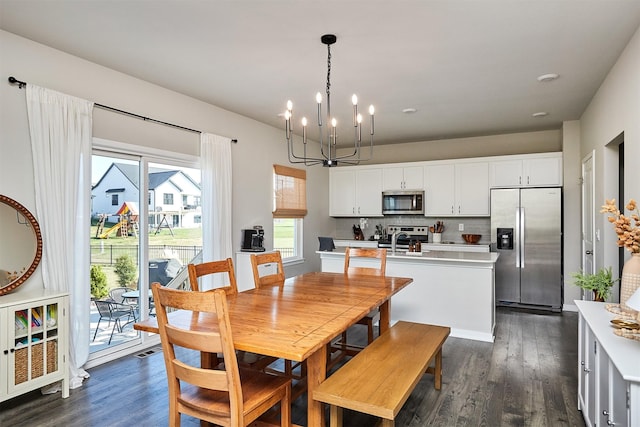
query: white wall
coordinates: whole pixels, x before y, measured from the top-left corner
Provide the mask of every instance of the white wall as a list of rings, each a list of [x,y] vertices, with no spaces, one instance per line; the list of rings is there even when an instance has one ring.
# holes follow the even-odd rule
[[[611,225],[607,221],[605,215],[598,212],[606,199],[617,198],[618,190],[617,178],[618,174],[616,145],[619,135],[624,134],[625,155],[624,180],[625,191],[624,198],[625,202],[632,198],[640,200],[640,28],[632,38],[585,111],[580,120],[581,148],[581,158],[595,149],[595,186],[596,228],[601,230],[602,238],[595,243],[596,267],[613,266],[615,276],[620,274],[617,270],[617,256],[616,236]]]
[[[564,283],[564,306],[573,310],[577,310],[573,301],[581,298],[581,290],[573,284],[572,273],[580,270],[582,253],[581,246],[581,185],[580,181],[581,173],[580,140],[580,121],[570,121],[563,124],[563,231],[563,261]]]
[[[241,229],[260,224],[264,226],[269,246],[272,233],[272,199],[271,195],[272,167],[273,163],[288,164],[283,131],[180,94],[33,42],[4,31],[0,31],[0,75],[4,80],[0,87],[0,193],[16,199],[35,214],[34,182],[26,108],[25,92],[5,82],[9,76],[37,85],[145,116],[220,135],[239,139],[237,144],[232,144],[233,172],[233,222],[234,250],[239,250]],[[94,113],[94,136],[101,138],[193,155],[199,155],[199,135],[105,111],[95,108]],[[316,167],[308,169],[307,176],[309,213],[305,220],[305,245],[306,263],[287,269],[288,275],[304,271],[321,269],[319,259],[314,252],[317,248],[317,235],[329,235],[334,227],[328,213],[327,169]],[[40,270],[22,286],[28,288],[42,286]]]
[[[493,156],[551,152],[562,152],[562,130],[546,130],[548,131],[527,132],[437,140],[407,143],[393,144],[375,147],[372,159],[365,163],[372,164],[423,161]]]

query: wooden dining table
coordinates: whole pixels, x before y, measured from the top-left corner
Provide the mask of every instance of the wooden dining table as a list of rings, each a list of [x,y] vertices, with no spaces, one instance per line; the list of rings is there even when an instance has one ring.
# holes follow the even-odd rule
[[[365,275],[349,275],[341,273],[311,272],[286,279],[284,285],[249,290],[228,296],[228,303],[234,347],[238,350],[295,361],[307,361],[308,416],[307,426],[325,426],[322,404],[312,399],[312,390],[326,378],[327,354],[327,344],[376,307],[380,308],[380,333],[386,331],[390,324],[390,298],[412,282],[411,278],[369,276]],[[216,327],[214,316],[196,315],[186,311],[170,312],[170,322],[182,327],[198,330],[205,330]],[[155,317],[134,324],[134,329],[154,333],[159,333]]]

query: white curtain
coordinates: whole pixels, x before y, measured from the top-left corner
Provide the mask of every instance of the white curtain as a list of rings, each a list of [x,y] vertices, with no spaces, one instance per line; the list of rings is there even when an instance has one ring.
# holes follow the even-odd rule
[[[231,139],[207,133],[201,133],[201,146],[202,202],[203,259],[204,262],[232,257],[232,176]],[[207,280],[202,281],[201,289],[207,289],[221,286],[225,283],[217,280],[223,280],[216,277],[213,283]]]
[[[36,210],[43,237],[43,247],[42,270],[44,287],[53,290],[68,292],[70,301],[70,335],[69,344],[70,388],[77,388],[88,375],[82,368],[89,355],[90,294],[89,277],[89,196],[84,184],[90,182],[90,170],[93,103],[44,88],[28,84],[26,92],[35,181]]]

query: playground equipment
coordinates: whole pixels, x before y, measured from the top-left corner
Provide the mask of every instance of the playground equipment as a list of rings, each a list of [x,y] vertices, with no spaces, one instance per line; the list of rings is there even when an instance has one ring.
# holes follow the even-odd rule
[[[108,214],[100,214],[95,237],[103,239],[107,239],[112,232],[117,231],[117,236],[123,237],[127,237],[130,235],[138,236],[138,218],[139,218],[137,206],[136,202],[124,202],[116,214],[120,219],[118,223],[105,230],[104,227]]]
[[[124,219],[119,222],[101,233],[96,236],[101,239],[105,239],[108,238],[111,233],[115,231],[120,231],[120,233],[121,237],[123,234],[121,230],[126,230],[128,227],[128,223],[126,219]],[[104,224],[103,227],[104,229]]]

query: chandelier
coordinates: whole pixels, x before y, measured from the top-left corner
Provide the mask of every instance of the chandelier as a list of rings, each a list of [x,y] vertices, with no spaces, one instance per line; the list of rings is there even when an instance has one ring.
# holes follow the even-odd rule
[[[374,128],[374,105],[369,105],[370,125],[370,141],[363,146],[361,142],[362,136],[362,116],[358,111],[358,100],[356,95],[352,95],[353,113],[353,128],[354,133],[353,150],[341,156],[337,156],[337,147],[338,139],[336,118],[331,115],[330,81],[331,65],[331,45],[336,42],[337,38],[334,34],[326,34],[321,37],[321,42],[326,45],[328,54],[327,59],[326,104],[326,118],[323,122],[322,109],[323,98],[320,92],[316,93],[317,117],[319,136],[320,155],[316,157],[307,155],[307,126],[308,122],[306,117],[302,117],[301,123],[302,127],[302,139],[295,143],[293,129],[293,105],[291,99],[287,103],[287,109],[285,113],[285,132],[288,148],[289,162],[294,163],[303,163],[308,166],[320,164],[326,167],[336,166],[338,162],[350,165],[356,165],[364,160],[368,160],[372,157]],[[368,156],[364,158],[361,153],[363,148],[367,148],[368,144]]]

